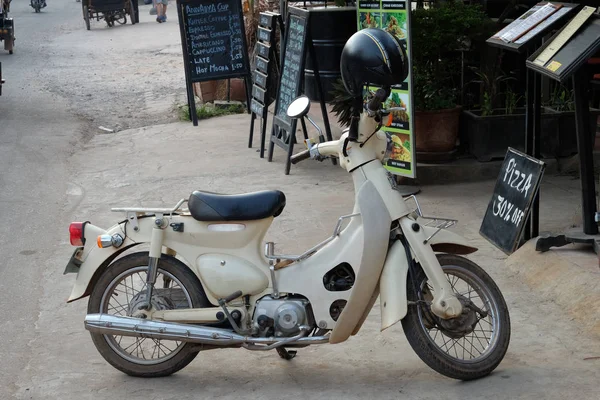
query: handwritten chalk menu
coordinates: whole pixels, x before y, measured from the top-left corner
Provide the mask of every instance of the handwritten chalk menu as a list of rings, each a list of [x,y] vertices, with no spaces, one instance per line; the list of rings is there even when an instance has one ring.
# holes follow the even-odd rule
[[[306,51],[308,46],[313,55],[315,50],[310,41],[310,35],[308,31],[310,12],[296,7],[289,7],[285,27],[285,41],[282,47],[282,65],[273,121],[268,154],[268,162],[272,161],[274,146],[275,144],[287,152],[287,157],[285,169],[285,174],[288,175],[290,171],[296,132],[297,119],[288,118],[287,109],[291,102],[300,95],[304,77],[304,67]],[[331,140],[330,132],[327,131],[328,139]],[[325,104],[321,103],[322,110],[325,110]],[[328,117],[324,113],[324,121]]]
[[[249,72],[247,50],[245,40],[245,31],[240,0],[179,0],[178,5],[183,21],[182,29],[185,40],[184,52],[187,57],[187,66],[191,82],[197,82],[244,76]]]
[[[245,79],[246,88],[250,86],[249,64],[248,59],[244,23],[240,0],[177,0],[177,7],[186,81],[189,116],[194,126],[199,125],[196,113],[195,98],[192,86],[194,82],[199,82],[240,77]],[[249,90],[247,88],[247,105],[250,107]]]
[[[480,230],[480,234],[504,252],[510,254],[518,248],[525,224],[529,214],[533,200],[538,189],[545,167],[543,162],[528,156],[516,150],[509,148],[496,183],[491,201],[488,205]]]
[[[256,118],[261,118],[262,122],[261,133],[260,157],[264,158],[266,134],[268,107],[272,102],[274,97],[271,87],[270,82],[269,72],[273,70],[273,66],[278,73],[278,63],[276,51],[275,36],[277,23],[281,15],[269,12],[259,13],[258,29],[256,46],[255,69],[252,74],[253,80],[252,92],[250,108],[252,114],[251,117],[248,148],[252,147],[254,128],[254,122]]]
[[[282,122],[290,133],[292,123],[291,119],[287,116],[287,109],[293,100],[300,95],[301,83],[303,77],[306,47],[307,22],[308,18],[290,12],[286,28],[285,41],[285,45],[283,51],[283,63],[279,89],[276,105],[276,117]]]

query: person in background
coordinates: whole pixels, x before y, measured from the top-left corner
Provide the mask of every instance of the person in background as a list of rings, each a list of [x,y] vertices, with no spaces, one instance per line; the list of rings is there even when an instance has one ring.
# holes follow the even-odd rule
[[[9,9],[10,11],[10,6],[11,0],[0,0],[0,14],[3,14],[8,15]]]
[[[156,21],[160,23],[168,21],[167,20],[166,10],[167,11],[168,0],[156,0],[157,17]]]
[[[150,15],[157,15],[156,0],[149,0],[151,1],[146,0],[145,1],[145,4],[152,4],[152,7],[149,12]],[[148,1],[148,3],[146,3],[146,1]]]

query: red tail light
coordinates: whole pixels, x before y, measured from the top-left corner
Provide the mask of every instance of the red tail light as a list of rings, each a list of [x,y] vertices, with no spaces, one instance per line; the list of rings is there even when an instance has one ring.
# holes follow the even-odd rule
[[[69,225],[70,241],[71,245],[76,246],[83,246],[85,242],[84,232],[85,224],[88,222],[74,222]]]

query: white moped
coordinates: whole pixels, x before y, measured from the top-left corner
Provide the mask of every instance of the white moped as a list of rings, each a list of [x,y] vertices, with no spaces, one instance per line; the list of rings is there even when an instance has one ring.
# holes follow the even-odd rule
[[[340,217],[330,237],[300,255],[276,255],[274,243],[262,243],[269,225],[285,208],[285,195],[278,190],[236,195],[223,195],[198,191],[172,208],[121,208],[112,210],[125,213],[127,218],[107,230],[86,222],[70,224],[71,243],[78,246],[65,271],[78,273],[68,302],[90,296],[85,325],[101,355],[116,368],[130,375],[151,377],[172,374],[189,364],[201,350],[230,347],[261,351],[275,349],[282,358],[292,359],[298,349],[312,344],[340,343],[357,334],[379,296],[382,331],[400,321],[411,347],[427,365],[446,376],[466,380],[487,376],[502,360],[509,344],[510,330],[509,314],[503,296],[494,282],[478,265],[461,256],[476,251],[465,239],[445,229],[456,221],[423,216],[415,197],[404,199],[381,163],[390,140],[376,122],[386,115],[380,104],[385,97],[377,91],[360,117],[358,141],[349,141],[347,132],[339,140],[309,145],[310,149],[295,156],[293,162],[310,157],[318,160],[336,156],[341,167],[351,173],[356,191],[354,212]],[[302,96],[289,105],[288,116],[300,119],[307,114],[310,102]],[[145,244],[150,252],[135,250]]]

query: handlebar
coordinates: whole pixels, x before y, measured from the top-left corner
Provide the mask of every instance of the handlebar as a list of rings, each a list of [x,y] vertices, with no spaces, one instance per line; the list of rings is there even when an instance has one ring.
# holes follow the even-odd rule
[[[307,150],[305,150],[292,156],[291,159],[290,158],[292,164],[297,164],[297,163],[306,159],[310,158],[310,152],[307,148]]]
[[[387,99],[388,95],[388,93],[385,89],[381,88],[379,88],[375,93],[372,99],[368,102],[367,107],[368,111],[373,112],[378,112],[383,102]]]

